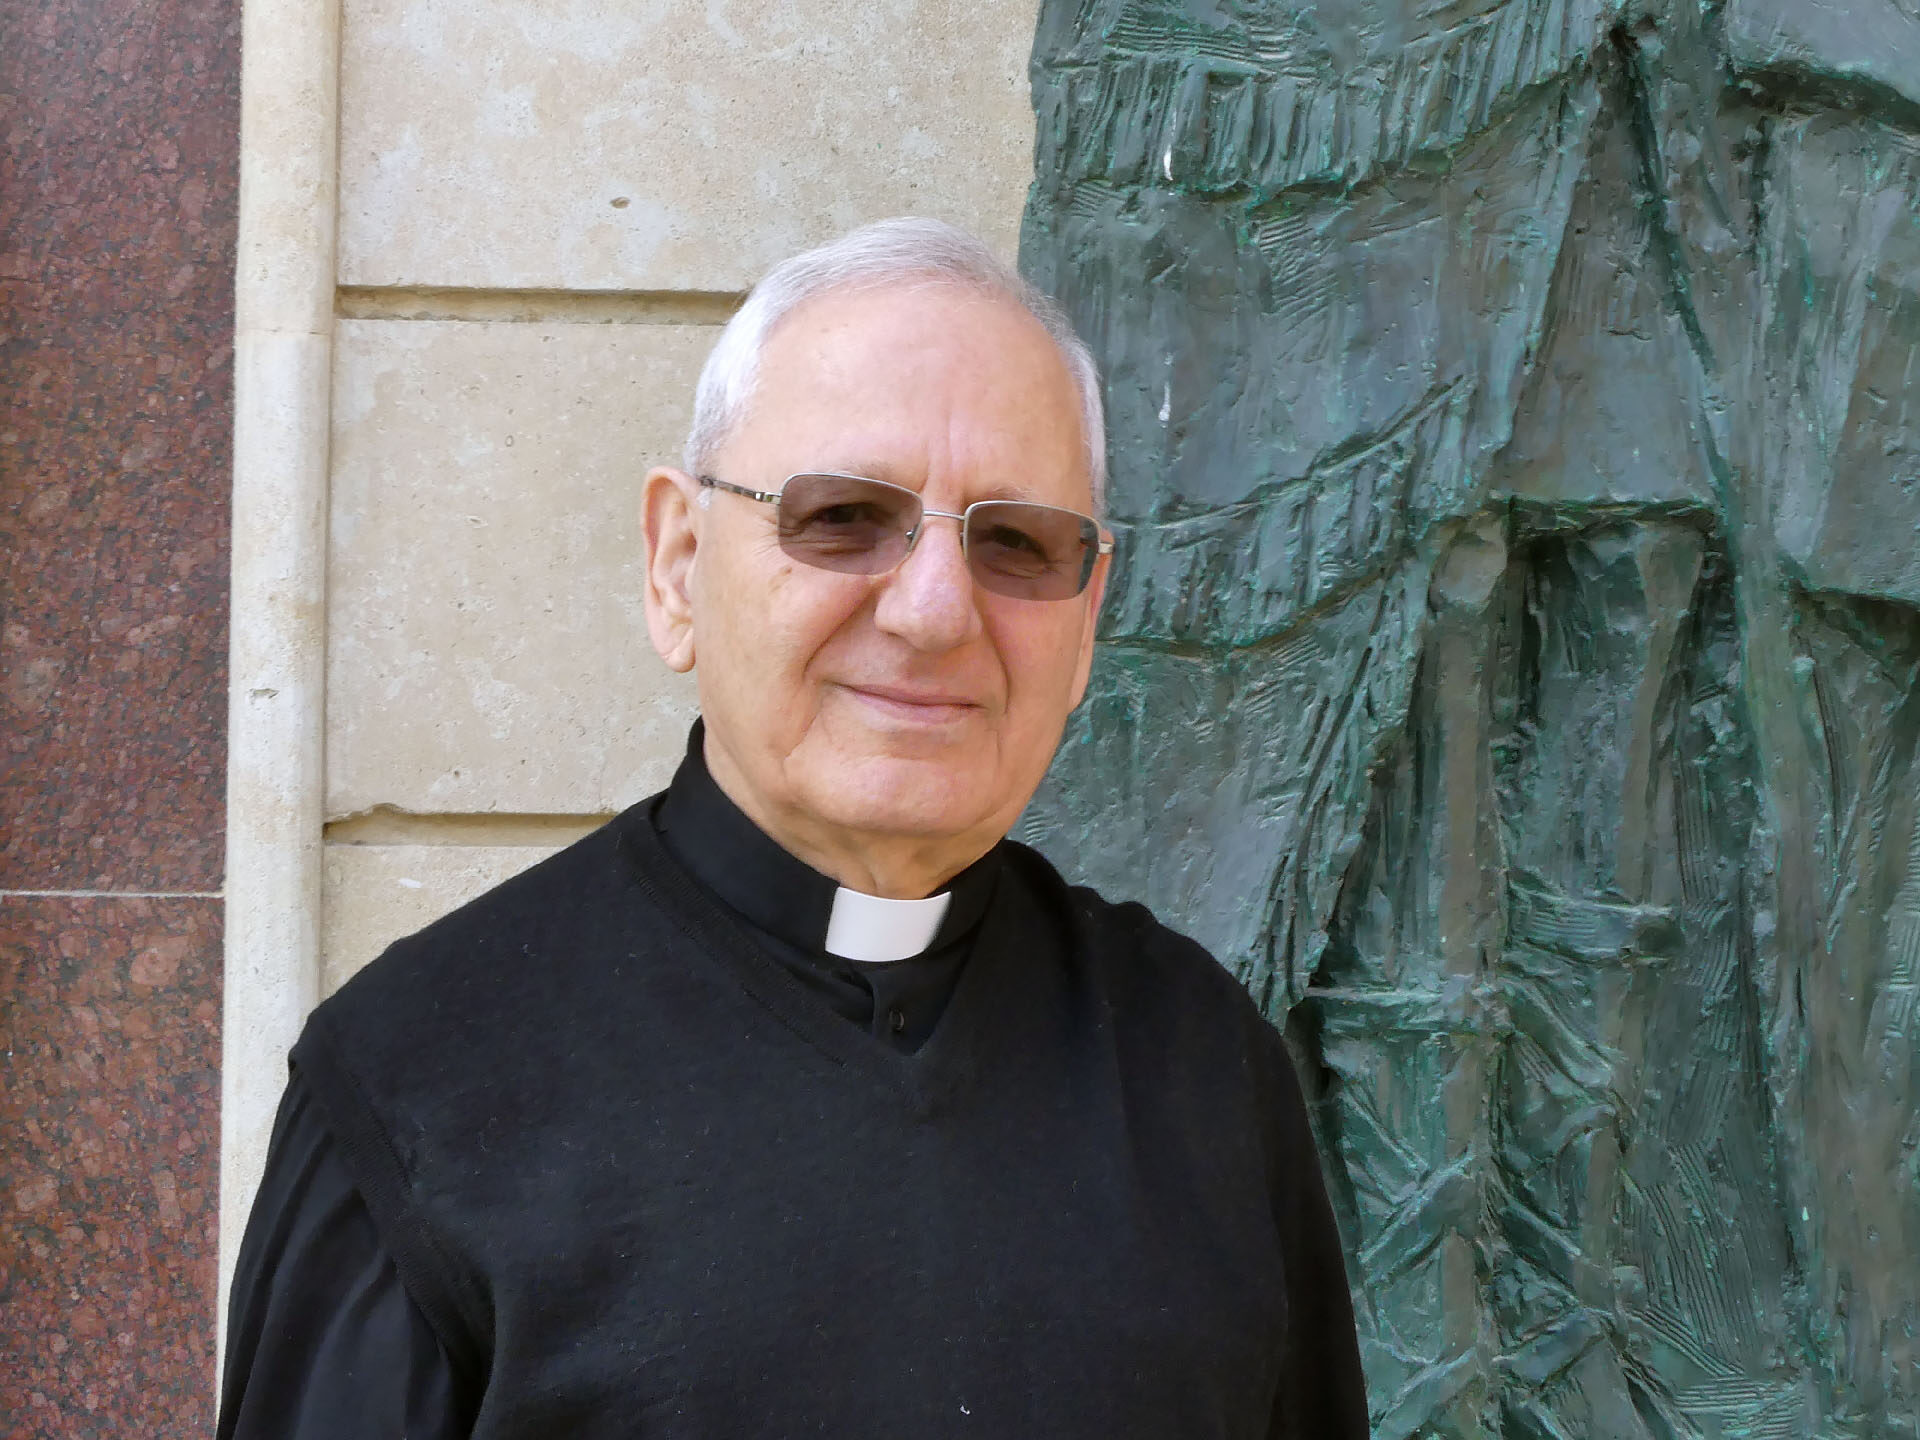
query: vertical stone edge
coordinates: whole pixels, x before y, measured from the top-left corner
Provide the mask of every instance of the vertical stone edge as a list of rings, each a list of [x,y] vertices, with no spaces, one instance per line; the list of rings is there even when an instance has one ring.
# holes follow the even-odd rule
[[[232,547],[217,1351],[224,1358],[227,1298],[241,1235],[261,1173],[289,1049],[319,994],[323,807],[326,528],[338,182],[339,0],[242,0],[240,174],[236,274]]]

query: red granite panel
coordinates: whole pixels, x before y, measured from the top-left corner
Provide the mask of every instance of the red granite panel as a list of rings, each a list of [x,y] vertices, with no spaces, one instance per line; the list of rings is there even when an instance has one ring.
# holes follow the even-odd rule
[[[93,1437],[198,1437],[211,1433],[217,1221],[221,910],[218,900],[0,898],[0,1057],[0,1174],[6,1218],[0,1224],[0,1418],[8,1440],[89,1440]]]
[[[238,127],[238,0],[0,0],[0,461],[0,889],[214,890],[222,873],[226,612],[233,259]]]

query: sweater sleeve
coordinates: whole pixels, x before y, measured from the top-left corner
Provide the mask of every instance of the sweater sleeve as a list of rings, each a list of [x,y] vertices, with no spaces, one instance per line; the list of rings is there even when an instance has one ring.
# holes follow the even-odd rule
[[[1292,1062],[1275,1035],[1275,1209],[1287,1278],[1287,1339],[1268,1440],[1368,1440],[1367,1404],[1353,1309],[1340,1236],[1329,1198],[1305,1103]]]
[[[278,1110],[264,1175],[240,1249],[230,1299],[227,1349],[217,1433],[218,1440],[456,1440],[470,1433],[469,1410],[443,1348],[406,1290],[313,1098],[296,1070]]]

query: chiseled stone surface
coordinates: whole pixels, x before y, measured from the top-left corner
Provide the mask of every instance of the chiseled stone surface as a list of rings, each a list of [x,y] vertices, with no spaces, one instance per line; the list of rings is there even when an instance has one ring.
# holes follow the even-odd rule
[[[618,809],[663,785],[679,757],[693,712],[693,684],[659,663],[645,634],[638,496],[648,466],[677,458],[698,366],[715,332],[705,326],[343,321],[337,337],[330,535],[327,778],[330,819],[385,806],[416,813],[598,814]]]
[[[413,932],[553,853],[556,847],[405,844],[388,845],[334,844],[325,847],[322,919],[322,995],[330,994],[393,941]]]
[[[1030,172],[1033,127],[1026,73],[1036,0],[986,0],[963,6],[916,0],[855,7],[826,0],[591,7],[512,0],[346,0],[342,63],[340,265],[344,284],[725,291],[744,289],[775,260],[863,221],[899,213],[926,213],[972,225],[1010,255]]]

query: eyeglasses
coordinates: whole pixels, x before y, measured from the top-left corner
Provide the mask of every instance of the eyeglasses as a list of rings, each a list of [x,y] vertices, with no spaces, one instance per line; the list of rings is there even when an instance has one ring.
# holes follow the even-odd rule
[[[926,510],[916,492],[891,483],[849,474],[804,472],[789,476],[777,492],[760,491],[701,475],[699,484],[776,506],[779,548],[792,559],[816,568],[847,574],[879,575],[898,567],[915,546],[928,516],[960,520],[962,551],[974,581],[986,591],[1018,599],[1063,600],[1078,596],[1089,583],[1097,558],[1112,551],[1114,545],[1091,516],[1073,510],[1031,502],[998,500],[976,501],[960,513]]]

